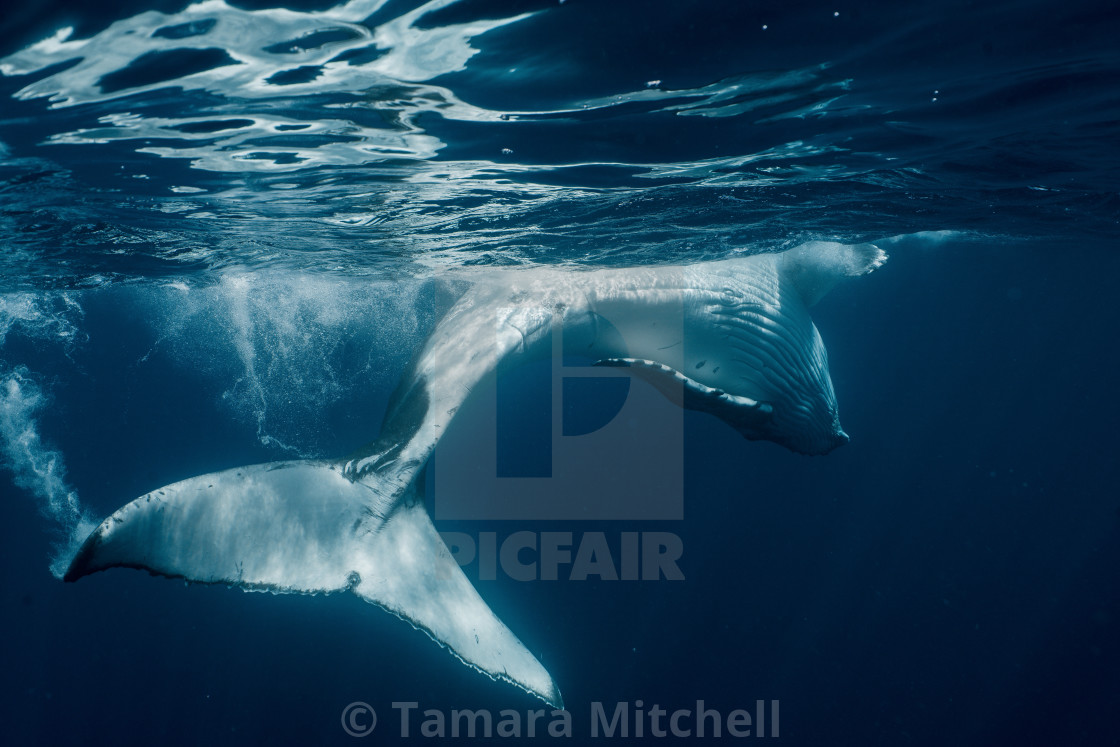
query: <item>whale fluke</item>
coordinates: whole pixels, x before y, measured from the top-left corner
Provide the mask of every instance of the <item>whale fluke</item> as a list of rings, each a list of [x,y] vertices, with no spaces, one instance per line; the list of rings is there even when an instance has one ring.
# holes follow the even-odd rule
[[[304,593],[351,592],[413,624],[472,667],[496,679],[514,684],[557,708],[563,708],[561,694],[547,671],[484,603],[451,556],[420,503],[410,495],[398,496],[393,486],[383,492],[366,483],[351,481],[336,467],[320,462],[292,461],[246,467],[191,478],[149,493],[120,508],[89,535],[63,578],[68,582],[110,567],[130,567],[201,583],[231,585],[250,590]]]

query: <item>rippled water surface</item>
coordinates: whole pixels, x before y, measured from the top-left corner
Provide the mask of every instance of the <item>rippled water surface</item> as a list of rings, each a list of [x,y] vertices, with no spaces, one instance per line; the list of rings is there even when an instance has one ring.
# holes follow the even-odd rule
[[[1072,221],[1082,236],[1105,236],[1116,227],[1114,123],[1117,117],[1116,15],[1103,4],[945,3],[910,8],[884,3],[836,7],[742,3],[432,2],[424,4],[365,0],[274,9],[209,0],[192,5],[164,4],[115,17],[77,7],[28,19],[9,33],[0,66],[2,177],[6,285],[83,285],[117,277],[160,276],[237,266],[276,265],[366,273],[474,263],[651,263],[723,256],[745,250],[779,248],[809,237],[851,240],[946,229],[1006,241],[1068,241]]]

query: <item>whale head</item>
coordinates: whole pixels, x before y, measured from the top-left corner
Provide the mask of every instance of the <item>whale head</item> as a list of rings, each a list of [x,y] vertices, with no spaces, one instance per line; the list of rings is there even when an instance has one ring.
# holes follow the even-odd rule
[[[840,423],[836,397],[829,371],[828,356],[822,339],[808,311],[815,298],[808,298],[795,280],[805,275],[800,263],[793,273],[789,253],[781,255],[757,255],[730,262],[718,269],[722,283],[687,310],[689,334],[686,340],[682,373],[686,391],[694,391],[686,405],[711,412],[748,438],[774,441],[800,454],[822,455],[850,441]]]
[[[714,373],[704,374],[702,370],[689,375],[670,365],[653,359],[617,358],[600,361],[600,365],[629,367],[633,374],[649,382],[673,401],[688,409],[706,412],[725,422],[747,439],[772,441],[800,454],[823,455],[848,442],[850,437],[841,428],[835,396],[826,367],[805,366],[783,371],[745,365],[736,355],[726,356],[724,364],[711,365]],[[773,385],[780,377],[782,386]]]
[[[628,367],[686,408],[712,413],[750,440],[770,440],[802,454],[824,454],[850,441],[840,422],[825,346],[810,314],[810,308],[841,279],[865,274],[882,265],[887,255],[871,244],[846,245],[829,242],[813,242],[779,254],[758,254],[690,267],[673,280],[684,286],[669,293],[664,285],[647,295],[649,301],[640,314],[624,319],[625,354],[600,363]]]

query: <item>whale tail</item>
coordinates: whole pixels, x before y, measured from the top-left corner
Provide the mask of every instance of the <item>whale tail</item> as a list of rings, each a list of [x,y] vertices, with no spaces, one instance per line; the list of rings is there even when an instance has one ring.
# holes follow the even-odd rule
[[[561,709],[561,694],[547,671],[481,599],[443,543],[411,485],[401,489],[401,482],[367,477],[360,482],[350,480],[339,466],[327,462],[295,461],[258,465],[198,476],[159,489],[130,502],[106,519],[83,543],[63,578],[68,582],[110,567],[129,567],[196,582],[239,586],[248,590],[306,593],[349,591],[411,623],[445,647],[466,664],[496,679],[511,683]]]

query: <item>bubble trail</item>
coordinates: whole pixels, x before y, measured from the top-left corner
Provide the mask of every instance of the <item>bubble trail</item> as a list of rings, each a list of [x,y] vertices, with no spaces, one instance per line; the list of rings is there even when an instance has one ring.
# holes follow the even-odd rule
[[[21,366],[0,375],[0,456],[4,466],[12,472],[15,484],[33,495],[43,516],[53,523],[60,537],[53,550],[50,566],[51,573],[61,579],[81,543],[98,523],[81,505],[76,492],[67,484],[62,454],[43,443],[39,433],[36,416],[49,403],[49,398],[32,378],[26,367]]]

